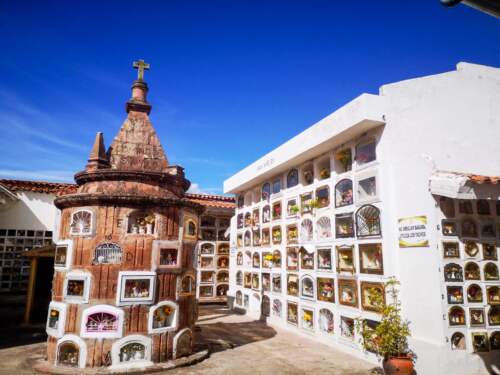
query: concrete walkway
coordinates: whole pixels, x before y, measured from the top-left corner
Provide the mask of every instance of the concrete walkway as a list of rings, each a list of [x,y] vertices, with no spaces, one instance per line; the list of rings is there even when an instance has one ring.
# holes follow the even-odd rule
[[[168,375],[219,374],[255,375],[302,374],[340,374],[367,375],[379,372],[372,372],[373,365],[349,355],[288,331],[269,327],[262,322],[251,319],[246,316],[235,314],[219,304],[200,307],[199,328],[196,332],[198,345],[206,349],[207,345],[212,353],[209,358],[193,366],[171,370],[163,373]],[[0,374],[26,375],[35,373],[31,370],[31,363],[45,355],[45,343],[40,343],[31,345],[19,346],[0,350]]]

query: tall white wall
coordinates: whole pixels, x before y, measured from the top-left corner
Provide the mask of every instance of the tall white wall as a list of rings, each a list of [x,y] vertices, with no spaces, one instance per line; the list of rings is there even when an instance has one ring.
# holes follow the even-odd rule
[[[384,232],[385,240],[392,244],[393,254],[397,275],[402,284],[403,313],[411,322],[413,348],[419,353],[421,358],[417,363],[417,372],[425,374],[443,374],[453,367],[455,375],[475,373],[485,367],[480,356],[451,353],[445,340],[441,293],[442,269],[439,270],[440,253],[437,247],[438,243],[435,201],[429,190],[428,180],[433,169],[499,176],[500,169],[500,69],[459,63],[457,71],[387,85],[381,88],[381,94],[386,98],[386,126],[378,147],[378,153],[381,163],[384,200],[386,204],[385,219],[390,221],[391,230]],[[416,248],[398,249],[397,222],[398,218],[425,214],[429,220],[430,248]]]

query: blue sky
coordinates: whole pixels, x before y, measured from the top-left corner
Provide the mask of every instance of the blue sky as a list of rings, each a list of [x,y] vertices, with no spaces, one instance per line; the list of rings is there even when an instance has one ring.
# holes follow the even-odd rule
[[[130,95],[130,85],[137,75],[131,66],[133,59],[143,58],[152,65],[145,77],[150,87],[149,100],[153,106],[151,117],[170,162],[184,166],[196,190],[221,194],[223,180],[363,92],[376,93],[382,84],[454,69],[456,62],[465,61],[500,67],[500,20],[462,5],[447,9],[436,0],[402,1],[156,1],[0,1],[0,130],[0,176],[13,178],[71,181],[74,173],[84,167],[95,133],[103,130],[107,147],[126,116],[123,106]]]

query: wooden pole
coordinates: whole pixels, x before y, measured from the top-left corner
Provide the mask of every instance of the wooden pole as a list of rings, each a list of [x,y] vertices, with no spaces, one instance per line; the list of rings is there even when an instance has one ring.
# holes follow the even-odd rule
[[[29,324],[31,319],[31,312],[32,310],[35,291],[35,286],[37,270],[37,257],[31,258],[30,273],[26,303],[24,319],[24,324]]]

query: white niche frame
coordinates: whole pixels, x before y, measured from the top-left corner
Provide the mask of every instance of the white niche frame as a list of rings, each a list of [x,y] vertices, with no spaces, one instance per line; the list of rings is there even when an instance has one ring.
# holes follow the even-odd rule
[[[55,338],[60,338],[64,335],[66,319],[67,311],[67,304],[60,302],[55,302],[50,302],[48,312],[46,324],[46,333],[50,336],[57,337]],[[58,325],[57,328],[53,328],[49,327],[50,312],[54,309],[57,310],[59,313]]]
[[[69,239],[65,240],[60,240],[56,242],[55,247],[56,251],[54,261],[54,269],[60,271],[66,271],[70,269],[71,267],[72,262],[73,258],[73,240]],[[63,247],[65,246],[67,248],[66,253],[66,258],[65,265],[56,265],[55,261],[57,254],[57,248],[59,247]]]
[[[179,308],[178,304],[172,301],[162,301],[155,305],[151,306],[148,315],[148,334],[152,334],[175,331],[178,326],[179,312]],[[154,311],[163,306],[171,306],[174,310],[174,315],[172,319],[172,325],[168,327],[157,328],[153,328],[153,321]]]
[[[151,360],[152,341],[149,337],[142,335],[135,334],[126,336],[116,341],[112,345],[111,354],[112,364],[111,369],[128,368],[144,367],[149,366],[154,364]],[[120,362],[120,349],[126,345],[135,342],[141,344],[145,346],[145,357],[143,360],[123,362]]]
[[[67,342],[70,342],[77,345],[79,350],[78,368],[85,368],[87,355],[87,347],[85,341],[79,337],[73,334],[67,334],[60,338],[57,342],[56,348],[55,365],[59,367],[58,365],[59,361],[59,350],[61,345]]]
[[[90,288],[91,278],[91,274],[88,272],[77,270],[79,271],[71,271],[67,273],[64,280],[63,291],[64,301],[69,303],[76,304],[83,304],[88,303],[89,299]],[[84,282],[84,289],[82,297],[72,296],[67,296],[67,289],[69,280],[80,280]]]
[[[155,296],[155,291],[156,273],[148,271],[120,271],[118,277],[118,281],[116,297],[116,306],[122,306],[138,304],[152,304],[154,300]],[[149,279],[150,282],[149,295],[148,297],[124,298],[125,289],[125,284],[126,280],[131,279]]]
[[[121,338],[123,334],[124,311],[121,309],[111,305],[100,304],[92,306],[84,310],[82,314],[80,328],[80,337],[85,338]],[[86,327],[87,320],[89,315],[99,312],[108,313],[116,316],[118,320],[118,326],[116,331],[104,332],[87,332]]]

